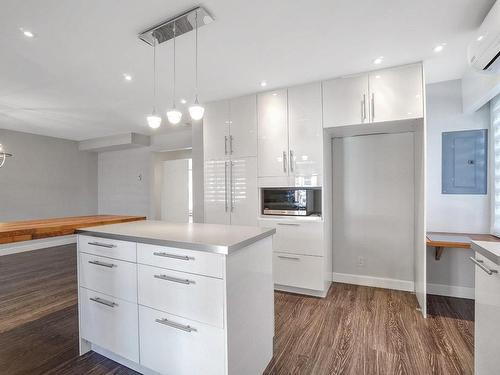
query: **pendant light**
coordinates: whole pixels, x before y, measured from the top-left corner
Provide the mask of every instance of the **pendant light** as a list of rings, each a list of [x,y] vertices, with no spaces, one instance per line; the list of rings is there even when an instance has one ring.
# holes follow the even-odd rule
[[[156,87],[156,47],[157,39],[153,34],[153,109],[151,115],[147,116],[147,121],[150,128],[155,129],[159,128],[162,120],[161,117],[156,114],[156,100],[157,96]]]
[[[176,125],[181,121],[182,115],[180,111],[176,109],[175,104],[176,98],[175,94],[176,82],[176,25],[174,21],[173,26],[173,31],[174,35],[173,40],[173,108],[166,112],[168,120],[172,125]]]
[[[7,157],[11,157],[13,155],[11,154],[6,152],[3,147],[1,143],[0,146],[0,169],[3,166],[5,162]]]
[[[198,10],[196,10],[195,17],[195,100],[194,104],[189,107],[189,112],[192,120],[198,121],[202,119],[204,114],[204,107],[199,104],[198,99]]]

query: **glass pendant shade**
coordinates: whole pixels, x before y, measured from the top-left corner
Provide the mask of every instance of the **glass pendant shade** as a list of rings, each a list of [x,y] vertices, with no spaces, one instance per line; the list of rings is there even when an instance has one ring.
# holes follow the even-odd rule
[[[182,117],[182,113],[178,110],[175,108],[174,108],[166,112],[168,121],[173,125],[175,125],[179,123],[181,121]]]
[[[162,120],[160,116],[157,115],[153,112],[151,115],[147,116],[147,122],[150,128],[155,129],[159,128]]]
[[[191,119],[197,121],[202,119],[204,114],[204,107],[202,106],[196,101],[193,105],[189,107],[189,111]]]

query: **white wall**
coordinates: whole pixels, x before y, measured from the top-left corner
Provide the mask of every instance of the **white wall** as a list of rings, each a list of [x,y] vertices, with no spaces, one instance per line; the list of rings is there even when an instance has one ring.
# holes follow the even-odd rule
[[[490,225],[490,200],[489,193],[485,195],[447,195],[441,193],[441,182],[442,132],[463,130],[482,129],[489,129],[489,109],[488,105],[471,114],[464,114],[462,103],[462,88],[460,79],[426,85],[427,125],[427,231],[436,231],[471,233],[489,233]],[[470,250],[458,249],[445,249],[440,261],[435,260],[433,249],[428,249],[427,264],[427,276],[429,288],[429,293],[442,293],[447,290],[464,297],[472,297],[474,282],[474,267],[467,258],[472,254]]]
[[[161,197],[162,161],[183,158],[190,158],[191,154],[192,132],[191,127],[184,127],[153,136],[151,146],[149,147],[99,153],[99,178],[98,182],[99,190],[99,213],[110,214],[144,215],[151,219],[161,219]]]
[[[427,230],[433,231],[476,233],[489,233],[489,195],[463,195],[441,194],[442,132],[478,129],[489,129],[489,107],[485,106],[473,114],[462,114],[461,80],[454,80],[427,85],[427,172],[428,176],[427,193],[428,214],[427,219]]]
[[[340,138],[333,140],[333,266],[334,274],[343,274],[387,279],[387,287],[413,290],[414,270],[413,254],[414,246],[414,142],[413,133],[399,133]],[[359,264],[360,257],[363,264]]]
[[[490,74],[480,73],[470,68],[465,73],[462,80],[462,98],[465,113],[472,113],[480,108],[494,97],[500,93],[500,74]]]
[[[0,221],[22,220],[57,217],[97,214],[97,154],[78,151],[78,142],[55,138],[0,129],[0,141],[8,151],[14,154],[0,170]]]
[[[99,153],[98,160],[98,171],[99,175],[98,184],[98,205],[100,214],[144,215],[148,217],[150,212],[151,166],[151,153],[149,148],[134,149]]]

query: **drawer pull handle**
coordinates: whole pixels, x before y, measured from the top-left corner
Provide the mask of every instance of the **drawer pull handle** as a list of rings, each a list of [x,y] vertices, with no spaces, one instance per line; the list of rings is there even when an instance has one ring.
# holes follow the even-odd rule
[[[175,259],[188,261],[190,260],[194,260],[194,257],[185,256],[181,255],[171,254],[163,252],[154,252],[153,255],[163,257],[171,258]]]
[[[97,246],[101,247],[110,248],[114,248],[117,246],[114,244],[109,244],[97,242],[88,242],[89,245]]]
[[[298,223],[278,223],[278,225],[287,226],[300,226],[300,224]]]
[[[169,320],[165,318],[163,319],[155,319],[155,322],[174,328],[187,332],[195,332],[198,330],[188,325],[183,325]]]
[[[115,264],[109,263],[101,262],[97,260],[89,260],[88,263],[95,265],[101,266],[103,267],[112,268],[116,266]]]
[[[468,258],[474,263],[474,264],[478,266],[489,275],[492,275],[493,273],[497,274],[498,272],[498,270],[494,269],[490,269],[485,266],[481,260],[476,260],[475,258],[471,257]]]
[[[300,258],[296,257],[287,256],[283,256],[279,255],[278,258],[284,259],[295,260],[300,260]]]
[[[182,279],[165,275],[154,275],[154,278],[160,279],[162,280],[174,282],[183,284],[187,285],[194,284],[195,282],[191,280],[187,279]]]
[[[94,298],[88,298],[92,301],[112,308],[119,305],[117,303],[110,301],[97,297],[92,297]]]

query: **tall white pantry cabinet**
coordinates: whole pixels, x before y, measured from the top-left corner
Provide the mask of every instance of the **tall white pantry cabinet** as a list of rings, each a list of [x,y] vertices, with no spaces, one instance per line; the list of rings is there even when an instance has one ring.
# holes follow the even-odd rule
[[[257,226],[258,204],[257,175],[257,121],[256,94],[242,97],[210,103],[206,105],[203,127],[204,144],[205,214],[205,223]]]
[[[332,138],[383,133],[413,132],[415,142],[415,237],[414,249],[415,275],[415,291],[425,316],[426,274],[425,217],[425,88],[422,63],[415,63],[263,92],[254,95],[207,104],[204,122],[205,172],[205,220],[209,223],[223,223],[257,225],[277,228],[273,240],[273,273],[275,288],[324,297],[333,278],[332,249],[332,203]],[[321,215],[307,218],[271,216],[262,215],[258,189],[270,187],[303,187],[321,189]]]

